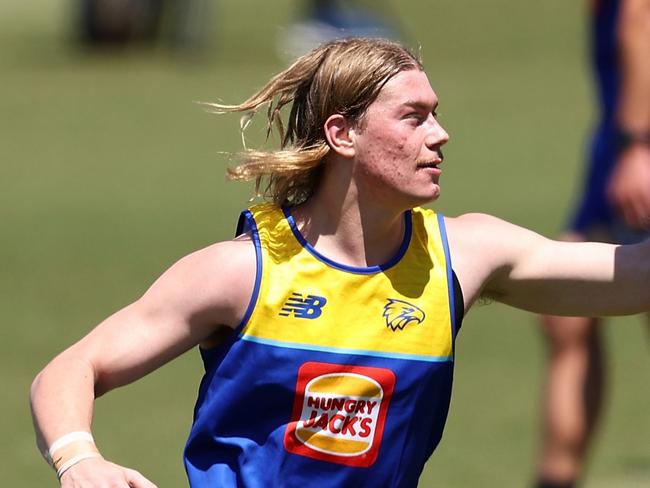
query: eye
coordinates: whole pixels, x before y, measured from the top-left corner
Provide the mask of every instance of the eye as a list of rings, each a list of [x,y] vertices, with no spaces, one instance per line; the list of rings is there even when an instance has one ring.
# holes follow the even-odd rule
[[[424,114],[420,112],[410,112],[404,117],[407,119],[416,121],[421,124],[422,123],[427,120],[427,115]]]

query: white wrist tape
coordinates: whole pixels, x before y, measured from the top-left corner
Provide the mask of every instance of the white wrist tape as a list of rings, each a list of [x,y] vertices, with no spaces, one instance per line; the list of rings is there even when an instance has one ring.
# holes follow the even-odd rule
[[[92,435],[88,432],[82,431],[78,431],[74,432],[71,432],[60,437],[52,443],[49,449],[49,455],[52,460],[53,458],[53,454],[59,449],[74,442],[79,441],[87,441],[94,444],[94,440]]]
[[[68,460],[60,466],[57,470],[57,477],[60,479],[63,474],[70,468],[80,462],[86,459],[93,458],[97,458],[102,456],[97,452],[86,452],[88,453],[83,453],[75,456]]]
[[[81,461],[91,458],[97,458],[101,456],[95,444],[92,435],[88,432],[79,431],[69,433],[59,438],[53,442],[48,451],[49,459],[52,466],[56,471],[59,478],[70,468]]]

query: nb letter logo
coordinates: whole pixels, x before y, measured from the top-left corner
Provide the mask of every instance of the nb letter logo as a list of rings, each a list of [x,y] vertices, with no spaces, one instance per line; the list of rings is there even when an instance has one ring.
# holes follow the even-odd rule
[[[281,316],[287,317],[293,314],[294,318],[314,319],[318,318],[322,313],[322,309],[327,302],[326,298],[324,297],[308,294],[306,297],[299,293],[293,292],[289,298],[286,301],[279,314]]]

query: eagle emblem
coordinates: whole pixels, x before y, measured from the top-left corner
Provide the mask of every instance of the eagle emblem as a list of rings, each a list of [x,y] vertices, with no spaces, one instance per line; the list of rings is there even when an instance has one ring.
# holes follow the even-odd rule
[[[425,317],[425,313],[421,309],[414,305],[405,301],[396,299],[389,299],[384,307],[383,317],[386,319],[386,326],[394,331],[398,330],[402,330],[408,325],[413,322],[419,324],[423,322]]]

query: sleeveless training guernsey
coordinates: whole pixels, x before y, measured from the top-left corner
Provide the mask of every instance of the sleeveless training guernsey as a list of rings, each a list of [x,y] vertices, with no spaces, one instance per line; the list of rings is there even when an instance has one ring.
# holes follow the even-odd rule
[[[243,213],[244,223],[254,242],[257,259],[257,275],[252,299],[240,326],[224,345],[201,351],[206,371],[200,389],[185,455],[186,468],[192,488],[285,486],[388,487],[415,487],[423,466],[441,438],[450,400],[454,357],[455,315],[452,271],[442,216],[420,208],[404,213],[405,235],[397,255],[385,265],[361,268],[339,264],[318,253],[300,234],[288,210],[265,203]]]

